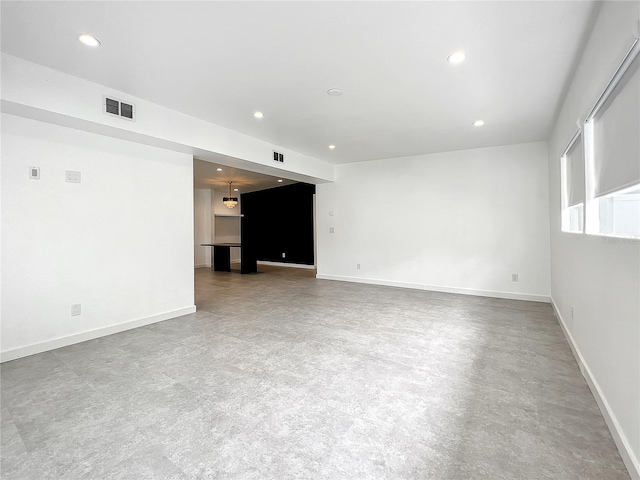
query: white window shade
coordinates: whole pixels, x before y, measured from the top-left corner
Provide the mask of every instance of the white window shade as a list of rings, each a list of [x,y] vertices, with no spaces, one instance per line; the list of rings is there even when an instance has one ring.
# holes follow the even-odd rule
[[[566,167],[567,197],[567,206],[573,206],[585,202],[585,170],[584,149],[581,135],[578,136],[568,150],[565,156]]]
[[[610,95],[598,110],[593,119],[594,123],[594,156],[593,160],[595,188],[595,196],[599,197],[640,183],[640,55],[636,57]]]

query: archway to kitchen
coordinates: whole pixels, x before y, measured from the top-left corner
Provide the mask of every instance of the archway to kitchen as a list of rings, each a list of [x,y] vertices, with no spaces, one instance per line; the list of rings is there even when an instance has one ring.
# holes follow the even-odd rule
[[[214,162],[194,157],[194,256],[196,304],[198,308],[211,306],[232,288],[236,288],[244,283],[267,282],[272,275],[299,277],[315,277],[316,267],[315,204],[315,185],[295,180],[282,175],[283,171],[258,172],[229,166],[228,157],[220,156],[219,161]]]

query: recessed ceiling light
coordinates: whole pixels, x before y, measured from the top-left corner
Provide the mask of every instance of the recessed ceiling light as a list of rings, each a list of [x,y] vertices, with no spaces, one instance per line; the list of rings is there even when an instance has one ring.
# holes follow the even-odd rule
[[[466,54],[462,51],[457,51],[450,55],[447,59],[450,63],[457,64],[463,62],[466,58]]]
[[[85,45],[91,47],[97,47],[101,45],[100,41],[96,38],[89,34],[82,34],[78,36],[78,40]]]
[[[238,191],[240,190],[237,188],[232,189],[237,192]]]
[[[331,96],[341,96],[343,93],[344,92],[340,89],[336,88],[332,88],[328,90],[327,89],[327,94]]]
[[[263,118],[263,113],[259,111],[257,111],[254,113],[254,117],[259,119]]]
[[[482,120],[478,120],[473,123],[474,126],[482,126],[486,123]]]
[[[278,183],[282,183],[284,181],[282,179],[278,179],[277,181]]]
[[[224,171],[222,170],[224,169],[220,168],[215,169],[219,172]]]
[[[329,145],[328,148],[332,150],[336,148],[335,145]]]

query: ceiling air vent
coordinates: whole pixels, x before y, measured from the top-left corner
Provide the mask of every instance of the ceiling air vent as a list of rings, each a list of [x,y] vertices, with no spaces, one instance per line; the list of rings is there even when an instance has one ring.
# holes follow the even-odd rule
[[[128,120],[135,121],[135,105],[123,102],[118,99],[111,97],[103,96],[103,113],[110,115],[114,115]]]

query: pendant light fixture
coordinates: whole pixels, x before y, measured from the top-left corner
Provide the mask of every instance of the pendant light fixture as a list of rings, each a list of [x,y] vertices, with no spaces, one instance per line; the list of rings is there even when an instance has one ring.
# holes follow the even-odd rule
[[[229,196],[227,197],[223,197],[223,202],[226,207],[230,209],[234,208],[238,203],[238,198],[236,197],[232,197],[232,192],[231,188],[232,182],[229,182]]]

